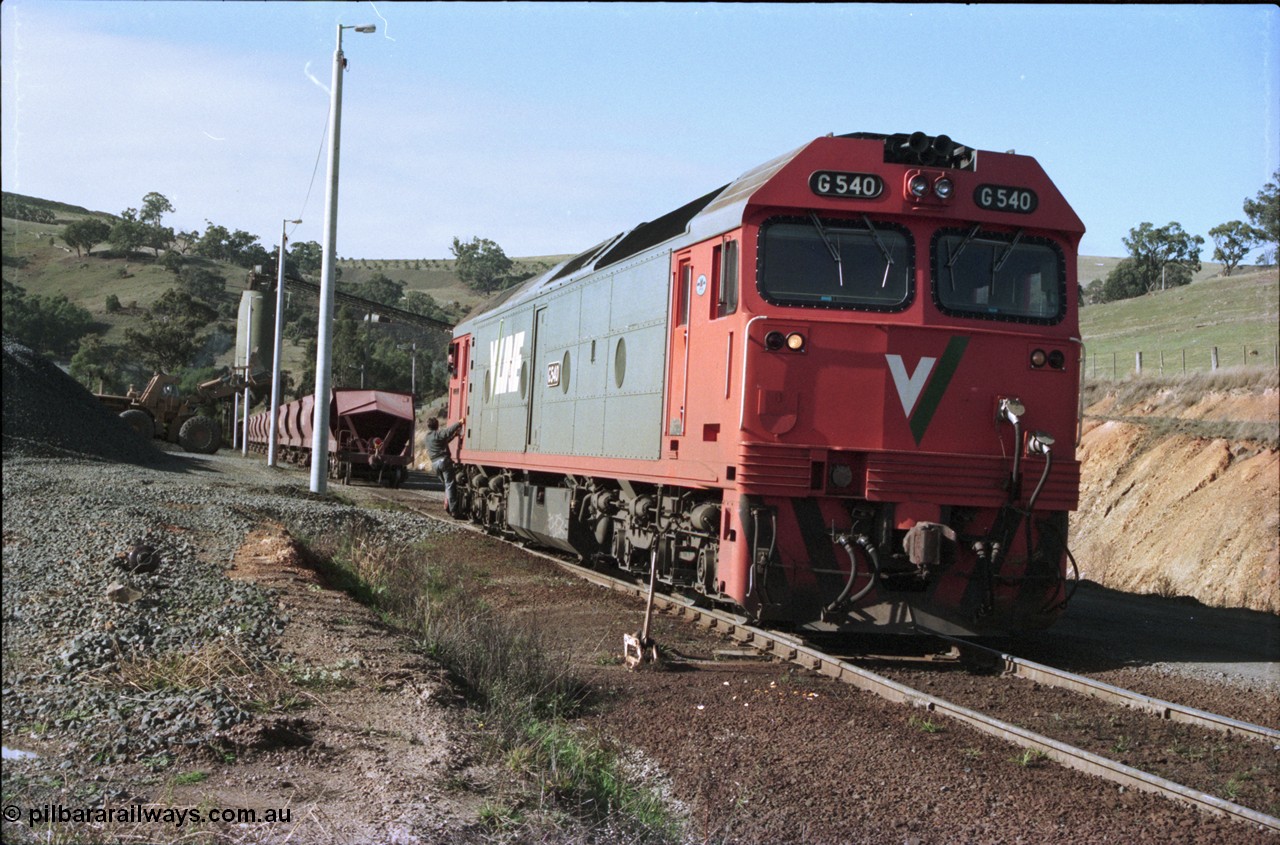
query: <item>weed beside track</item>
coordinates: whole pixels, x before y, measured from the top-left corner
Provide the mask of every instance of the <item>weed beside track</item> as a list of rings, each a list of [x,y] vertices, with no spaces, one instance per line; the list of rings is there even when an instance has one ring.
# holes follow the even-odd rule
[[[441,664],[464,690],[489,753],[520,779],[524,787],[514,801],[492,803],[483,807],[480,818],[496,830],[509,833],[559,826],[560,818],[567,815],[599,832],[611,832],[628,842],[665,842],[680,839],[682,824],[657,793],[638,778],[618,746],[574,726],[574,718],[589,706],[590,689],[573,671],[568,656],[554,650],[534,620],[516,620],[497,612],[465,585],[466,554],[478,550],[452,536],[447,542],[431,541],[411,546],[395,545],[358,532],[314,538],[307,545],[314,566],[329,582],[376,609],[387,622],[413,633],[427,655]]]

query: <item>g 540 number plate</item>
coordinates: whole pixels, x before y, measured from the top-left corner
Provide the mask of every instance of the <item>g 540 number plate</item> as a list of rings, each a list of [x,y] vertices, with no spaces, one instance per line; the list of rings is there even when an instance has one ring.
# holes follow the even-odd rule
[[[859,199],[873,199],[880,196],[884,189],[884,182],[878,175],[865,173],[830,171],[816,171],[810,176],[809,185],[812,192],[820,196]]]
[[[974,202],[979,208],[996,211],[1029,214],[1037,210],[1038,198],[1034,191],[1026,188],[988,184],[981,184],[974,191]]]

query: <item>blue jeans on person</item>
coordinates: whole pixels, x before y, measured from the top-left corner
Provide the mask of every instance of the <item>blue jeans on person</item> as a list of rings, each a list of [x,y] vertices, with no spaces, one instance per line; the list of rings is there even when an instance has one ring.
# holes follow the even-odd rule
[[[455,486],[455,464],[450,458],[442,458],[433,462],[432,466],[435,474],[444,482],[446,509],[450,515],[458,516]]]

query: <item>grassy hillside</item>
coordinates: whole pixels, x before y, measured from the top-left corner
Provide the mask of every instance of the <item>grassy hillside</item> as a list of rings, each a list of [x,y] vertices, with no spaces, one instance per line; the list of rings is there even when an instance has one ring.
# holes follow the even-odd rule
[[[394,281],[404,281],[407,291],[423,291],[442,304],[456,301],[468,309],[488,298],[465,287],[458,279],[454,271],[454,259],[436,259],[339,259],[338,266],[341,270],[343,280],[361,283],[379,274],[383,274]],[[553,256],[514,258],[513,272],[542,272],[570,256]]]
[[[104,304],[106,296],[114,293],[126,307],[133,304],[146,309],[175,281],[173,275],[146,258],[130,261],[102,256],[107,245],[100,245],[91,257],[80,257],[61,240],[60,231],[68,222],[92,216],[112,222],[113,215],[56,202],[19,195],[11,195],[33,206],[54,212],[55,223],[41,223],[3,218],[4,278],[32,292],[48,296],[64,295],[110,326],[107,339],[111,340],[136,318],[129,314],[107,315]],[[453,259],[339,259],[338,265],[344,281],[360,283],[380,274],[405,283],[407,291],[423,291],[444,305],[456,301],[468,309],[486,298],[465,287],[455,276]],[[248,273],[244,268],[228,264],[215,264],[210,267],[228,279],[228,294],[237,301]],[[555,255],[514,258],[516,271],[539,272],[568,257]]]
[[[150,261],[99,258],[98,255],[80,257],[61,240],[60,233],[67,220],[52,224],[38,223],[4,218],[2,239],[4,260],[4,279],[25,289],[28,293],[49,296],[65,295],[69,301],[86,309],[106,328],[105,337],[109,342],[123,342],[123,329],[139,322],[138,310],[148,308],[174,281],[174,275]],[[125,310],[108,315],[105,304],[107,296],[113,294],[118,297]],[[226,275],[226,268],[220,267],[219,271]],[[243,270],[234,277],[243,278]]]
[[[1077,266],[1078,282],[1085,286],[1097,279],[1105,279],[1108,274],[1125,259],[1121,257],[1110,257],[1088,256],[1080,255],[1078,259]],[[1192,276],[1193,283],[1217,277],[1222,273],[1223,267],[1222,263],[1202,262],[1201,270]],[[1262,268],[1246,267],[1237,267],[1236,274],[1255,271]],[[1212,254],[1212,248],[1207,251]]]
[[[1220,366],[1273,365],[1280,318],[1280,275],[1275,267],[1264,270],[1203,280],[1190,285],[1117,302],[1085,307],[1081,312],[1081,328],[1090,360],[1087,373],[1101,377],[1111,377],[1113,356],[1116,363],[1115,376],[1122,376],[1133,371],[1137,351],[1143,352],[1143,371],[1158,372],[1162,352],[1166,373],[1182,372],[1184,353],[1187,371],[1202,371],[1210,368],[1210,349],[1218,346]]]
[[[88,217],[99,217],[105,219],[115,219],[115,215],[105,212],[92,211],[82,207],[60,202],[33,197],[6,191],[4,194],[6,198],[12,198],[23,204],[51,212],[59,223],[63,224]]]

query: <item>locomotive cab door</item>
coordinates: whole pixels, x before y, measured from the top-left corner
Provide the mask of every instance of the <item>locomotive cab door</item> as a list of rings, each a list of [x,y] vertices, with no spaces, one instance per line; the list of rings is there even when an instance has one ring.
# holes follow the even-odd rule
[[[694,285],[694,269],[691,254],[685,251],[676,257],[673,276],[671,314],[671,332],[668,383],[669,387],[665,431],[666,435],[673,438],[685,436],[687,422],[690,318]],[[671,440],[669,445],[672,452],[678,449],[679,441]]]
[[[447,362],[449,379],[448,418],[452,420],[463,418],[469,412],[469,382],[470,356],[472,341],[470,335],[454,339],[449,345]]]

